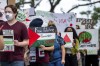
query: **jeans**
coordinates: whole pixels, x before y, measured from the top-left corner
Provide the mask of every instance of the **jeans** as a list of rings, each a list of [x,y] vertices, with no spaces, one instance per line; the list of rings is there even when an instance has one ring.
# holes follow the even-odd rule
[[[0,65],[3,66],[24,66],[24,61],[14,61],[10,62],[0,62]]]
[[[57,59],[59,60],[51,61],[49,64],[49,66],[63,66],[65,65],[61,63],[61,59]]]

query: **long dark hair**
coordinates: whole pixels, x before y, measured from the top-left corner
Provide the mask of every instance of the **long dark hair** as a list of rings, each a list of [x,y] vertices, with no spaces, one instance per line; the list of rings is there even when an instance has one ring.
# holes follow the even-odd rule
[[[67,30],[69,29],[67,28],[71,28],[73,33],[73,39],[79,39],[78,35],[77,35],[76,31],[73,27],[69,27],[65,28],[64,32],[69,32]]]

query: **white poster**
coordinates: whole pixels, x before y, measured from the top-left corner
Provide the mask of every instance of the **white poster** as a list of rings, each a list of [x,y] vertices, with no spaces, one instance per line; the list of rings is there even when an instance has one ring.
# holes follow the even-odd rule
[[[4,45],[4,49],[1,51],[8,52],[13,52],[14,50],[14,34],[13,30],[3,30],[3,35]]]
[[[64,40],[66,44],[65,43],[65,48],[70,48],[74,46],[72,46],[73,40],[73,32],[65,32],[61,33],[61,36]]]
[[[99,41],[98,30],[96,29],[86,29],[84,30],[80,29],[82,30],[77,30],[78,36],[79,34],[80,45],[80,49],[86,49],[87,51],[87,53],[88,55],[93,54],[97,54],[97,51],[99,47]]]
[[[40,17],[40,16],[45,19],[49,19],[45,21],[44,21],[47,26],[49,24],[47,23],[51,21],[54,22],[58,30],[58,31],[63,32],[64,32],[65,28],[69,26],[75,27],[76,25],[76,17],[74,13],[68,13],[64,14],[60,13],[54,13],[42,11],[36,11],[36,16]]]

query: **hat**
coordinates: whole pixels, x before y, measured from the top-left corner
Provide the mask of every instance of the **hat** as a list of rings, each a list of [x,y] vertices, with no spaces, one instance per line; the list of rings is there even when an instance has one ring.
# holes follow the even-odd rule
[[[3,15],[0,11],[0,17],[4,16]]]
[[[43,23],[43,20],[40,18],[35,18],[37,19],[33,19],[30,24],[29,27],[41,27]]]

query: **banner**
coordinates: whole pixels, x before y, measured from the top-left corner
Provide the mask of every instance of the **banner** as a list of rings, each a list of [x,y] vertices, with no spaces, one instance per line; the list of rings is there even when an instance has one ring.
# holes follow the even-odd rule
[[[66,27],[71,26],[75,27],[76,25],[76,17],[74,13],[68,13],[64,14],[60,13],[54,13],[42,11],[36,11],[36,16],[40,17],[40,16],[44,19],[48,19],[45,21],[46,20],[42,21],[46,23],[43,24],[49,25],[48,24],[50,21],[54,22],[56,26],[58,31],[60,32],[64,32],[64,31]]]
[[[99,44],[98,31],[97,29],[84,29],[86,30],[79,29],[81,30],[77,30],[78,36],[79,34],[80,45],[80,49],[86,49],[87,51],[88,56],[89,55],[93,54],[97,54],[98,48],[99,48]]]

